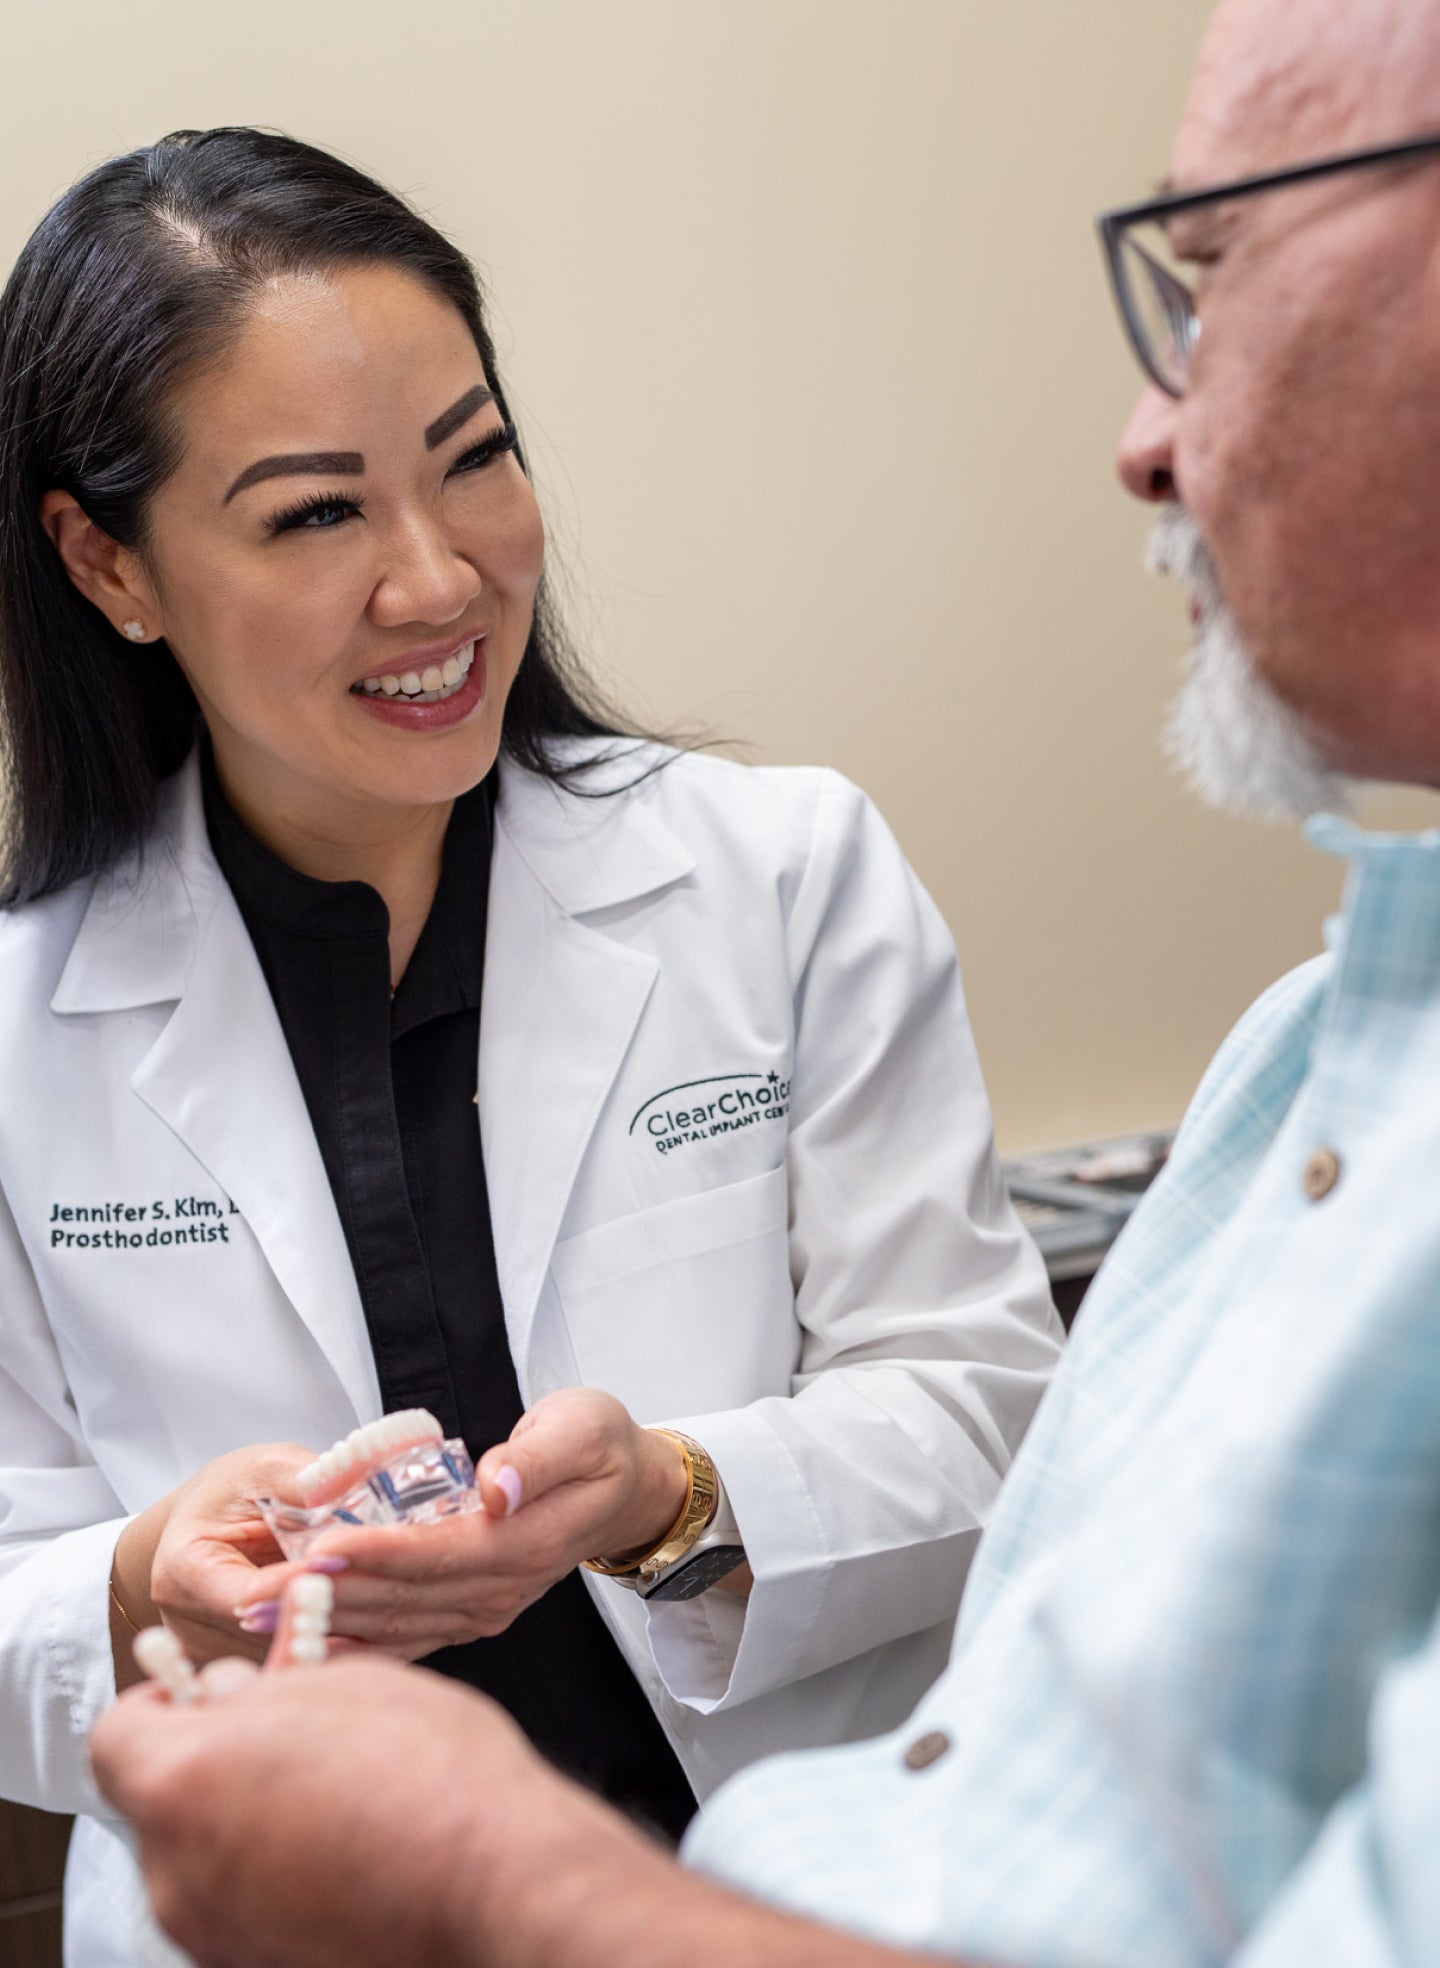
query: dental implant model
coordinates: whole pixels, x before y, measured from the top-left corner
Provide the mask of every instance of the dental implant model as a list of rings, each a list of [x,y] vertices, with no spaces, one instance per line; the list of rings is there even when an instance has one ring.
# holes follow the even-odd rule
[[[483,1510],[470,1455],[459,1438],[445,1439],[441,1423],[425,1409],[399,1411],[358,1428],[296,1474],[295,1484],[308,1504],[294,1507],[270,1496],[255,1499],[265,1522],[287,1559],[303,1559],[322,1532],[338,1523],[369,1526],[433,1522],[457,1514]]]
[[[318,1665],[326,1661],[334,1598],[333,1581],[325,1575],[307,1574],[294,1580],[290,1588],[291,1612],[289,1625],[288,1662],[292,1665]]]
[[[137,1632],[132,1645],[133,1658],[144,1674],[162,1688],[173,1704],[185,1705],[199,1697],[199,1683],[195,1668],[186,1655],[179,1639],[163,1626],[151,1626]]]
[[[252,1661],[234,1658],[215,1660],[198,1674],[177,1636],[162,1625],[141,1629],[132,1642],[132,1653],[139,1668],[176,1706],[232,1694],[259,1671]],[[321,1665],[327,1660],[334,1603],[334,1581],[322,1574],[306,1574],[293,1579],[285,1590],[285,1605],[271,1655],[271,1665],[298,1667]]]

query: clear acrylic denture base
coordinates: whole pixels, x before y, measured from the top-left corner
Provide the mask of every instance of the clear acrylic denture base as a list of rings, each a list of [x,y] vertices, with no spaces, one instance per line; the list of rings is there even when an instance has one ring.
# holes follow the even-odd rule
[[[303,1560],[323,1531],[342,1525],[378,1526],[433,1523],[454,1515],[483,1511],[472,1461],[462,1440],[433,1440],[399,1450],[366,1470],[342,1496],[314,1508],[296,1507],[267,1496],[255,1500],[268,1529],[288,1560]]]

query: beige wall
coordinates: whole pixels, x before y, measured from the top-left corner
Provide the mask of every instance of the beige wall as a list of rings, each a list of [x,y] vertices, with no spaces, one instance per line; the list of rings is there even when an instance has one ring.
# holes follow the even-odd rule
[[[874,794],[945,911],[958,937],[1003,1145],[1015,1147],[1176,1118],[1217,1039],[1257,988],[1315,947],[1337,874],[1286,831],[1257,831],[1201,812],[1166,777],[1153,741],[1184,639],[1180,601],[1137,573],[1144,523],[1113,486],[1111,444],[1136,382],[1110,311],[1089,219],[1158,178],[1206,5],[1198,0],[424,0],[80,3],[7,10],[5,118],[0,121],[0,253],[6,264],[50,199],[89,163],[183,125],[266,122],[345,152],[415,198],[476,256],[492,282],[504,359],[585,644],[655,720],[699,719],[748,742],[752,758],[834,763]]]

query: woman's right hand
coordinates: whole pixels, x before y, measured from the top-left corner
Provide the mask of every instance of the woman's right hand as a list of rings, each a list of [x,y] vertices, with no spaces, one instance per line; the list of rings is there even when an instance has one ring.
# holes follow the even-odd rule
[[[297,1470],[314,1460],[314,1450],[291,1443],[246,1447],[211,1461],[170,1495],[128,1524],[116,1546],[114,1578],[121,1604],[137,1627],[163,1620],[198,1666],[221,1655],[244,1654],[259,1661],[266,1653],[267,1639],[242,1632],[233,1609],[254,1597],[257,1571],[266,1570],[269,1596],[278,1596],[289,1579],[307,1567],[285,1561],[253,1501],[261,1493],[300,1503],[292,1479]],[[129,1686],[138,1676],[129,1659],[129,1628],[116,1633],[116,1687]]]

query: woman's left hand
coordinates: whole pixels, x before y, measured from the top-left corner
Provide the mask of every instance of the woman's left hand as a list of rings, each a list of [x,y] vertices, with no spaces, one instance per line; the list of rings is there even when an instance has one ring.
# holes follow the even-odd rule
[[[500,1633],[526,1608],[587,1557],[616,1559],[647,1550],[665,1535],[684,1507],[688,1480],[683,1456],[673,1441],[637,1426],[619,1400],[593,1389],[569,1389],[547,1396],[521,1418],[508,1442],[491,1447],[476,1466],[485,1511],[428,1525],[354,1529],[338,1527],[316,1542],[307,1559],[344,1558],[348,1567],[336,1578],[332,1634],[368,1643],[402,1659],[417,1660],[442,1647]]]

